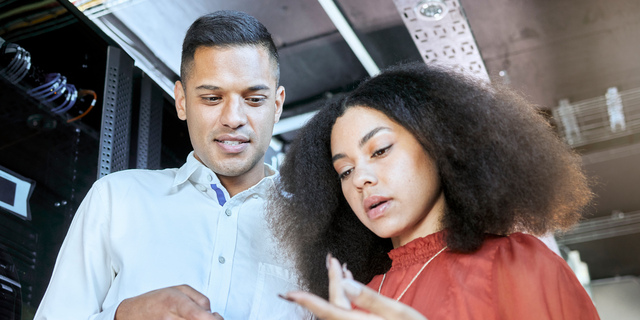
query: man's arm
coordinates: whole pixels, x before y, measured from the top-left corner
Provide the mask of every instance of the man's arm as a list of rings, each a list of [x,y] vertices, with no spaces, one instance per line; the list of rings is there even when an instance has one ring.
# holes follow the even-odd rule
[[[80,319],[130,320],[163,318],[172,319],[223,319],[219,315],[210,313],[208,298],[189,286],[185,285],[160,289],[105,306],[105,299],[112,287],[116,274],[111,260],[113,256],[110,238],[113,199],[107,177],[95,183],[79,207],[60,250],[48,288],[35,316],[35,320]]]
[[[79,207],[73,220],[60,250],[48,288],[36,313],[35,319],[113,319],[117,305],[102,311],[103,303],[115,275],[111,267],[111,256],[108,240],[110,207],[107,197],[105,184],[98,181],[93,186]]]

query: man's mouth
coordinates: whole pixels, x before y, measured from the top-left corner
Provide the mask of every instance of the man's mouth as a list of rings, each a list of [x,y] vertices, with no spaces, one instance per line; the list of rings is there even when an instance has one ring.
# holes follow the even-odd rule
[[[214,140],[217,142],[224,143],[222,144],[233,146],[239,145],[243,143],[246,143],[246,141],[241,141],[221,140]]]
[[[230,154],[238,154],[246,150],[250,145],[251,141],[249,138],[242,136],[238,136],[225,135],[217,137],[213,140],[218,146],[222,152]]]

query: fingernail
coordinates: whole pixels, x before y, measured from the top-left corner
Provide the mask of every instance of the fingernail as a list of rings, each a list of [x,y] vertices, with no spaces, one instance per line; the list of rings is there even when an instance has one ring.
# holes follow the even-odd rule
[[[343,263],[342,267],[342,271],[345,273],[349,272],[348,271],[347,267],[347,263],[345,263],[347,262]]]
[[[326,257],[326,268],[329,269],[330,269],[331,261],[332,257],[331,253],[328,253]]]
[[[351,279],[344,279],[342,282],[344,291],[350,300],[352,301],[358,296],[359,296],[362,291],[363,284]]]
[[[295,301],[291,298],[287,296],[281,295],[283,294],[278,294],[278,298],[279,297],[285,300],[292,302],[293,302]]]

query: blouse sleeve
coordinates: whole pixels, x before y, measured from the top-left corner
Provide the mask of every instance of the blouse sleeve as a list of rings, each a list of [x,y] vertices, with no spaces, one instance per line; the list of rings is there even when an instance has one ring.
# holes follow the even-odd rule
[[[495,295],[495,307],[500,319],[600,319],[593,303],[573,272],[562,258],[550,250],[538,239],[530,235],[518,233],[506,238],[510,239],[499,246],[495,257],[492,277]]]

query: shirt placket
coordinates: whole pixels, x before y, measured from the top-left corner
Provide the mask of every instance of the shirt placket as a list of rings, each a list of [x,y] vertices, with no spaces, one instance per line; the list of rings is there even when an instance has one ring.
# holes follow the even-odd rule
[[[211,263],[212,267],[209,276],[208,296],[211,297],[211,305],[212,311],[225,314],[230,287],[231,279],[231,274],[233,267],[238,229],[238,216],[240,205],[239,199],[232,199],[225,202],[218,216],[217,230],[215,230],[215,238],[214,249]],[[210,196],[218,201],[219,190],[212,184]]]

